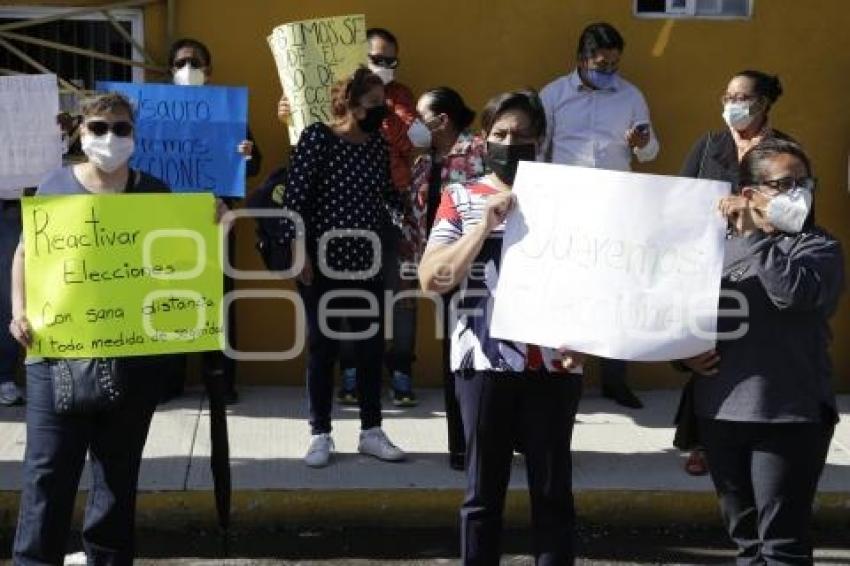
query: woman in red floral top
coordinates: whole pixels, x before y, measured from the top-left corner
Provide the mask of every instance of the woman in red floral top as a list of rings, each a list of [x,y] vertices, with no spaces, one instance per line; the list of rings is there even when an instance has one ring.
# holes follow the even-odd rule
[[[481,137],[469,130],[476,114],[467,107],[459,94],[449,87],[439,87],[425,92],[419,99],[417,106],[418,119],[411,127],[411,137],[415,144],[428,149],[427,153],[420,156],[414,164],[412,174],[412,210],[411,221],[406,228],[409,232],[409,241],[414,243],[407,259],[418,262],[424,250],[443,188],[449,184],[463,182],[482,176],[485,172],[484,161],[485,144]]]
[[[413,144],[427,151],[415,161],[412,173],[411,200],[412,213],[406,217],[404,240],[411,244],[401,251],[403,263],[411,264],[403,273],[416,273],[416,266],[423,253],[444,188],[448,185],[478,178],[485,174],[484,158],[485,144],[482,138],[469,130],[476,114],[467,107],[460,95],[449,87],[440,87],[425,92],[419,99],[417,105],[418,118],[410,128],[409,135]],[[465,445],[459,410],[454,392],[454,380],[449,368],[448,358],[450,333],[444,328],[443,367],[450,459],[451,468],[464,470]],[[444,315],[444,322],[450,318]]]

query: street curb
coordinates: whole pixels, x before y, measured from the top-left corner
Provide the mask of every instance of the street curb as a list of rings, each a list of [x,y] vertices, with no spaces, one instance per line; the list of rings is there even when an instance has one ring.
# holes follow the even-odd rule
[[[462,490],[428,490],[424,489],[378,490],[357,490],[237,491],[233,493],[231,525],[240,530],[298,527],[357,526],[429,528],[457,526],[458,511],[463,495]],[[633,490],[586,490],[574,494],[579,522],[617,526],[663,526],[677,523],[692,526],[719,526],[720,520],[716,497],[710,492],[637,491]],[[137,527],[165,531],[184,531],[188,529],[212,529],[216,527],[216,513],[212,491],[141,492],[138,498]],[[850,493],[819,493],[815,504],[815,525],[833,529],[850,529]],[[525,527],[529,525],[529,503],[525,489],[513,489],[508,494],[505,510],[505,522],[512,526]],[[0,495],[0,531],[11,531],[15,527],[20,492],[2,491]],[[76,498],[75,523],[79,525],[87,494],[83,492]]]

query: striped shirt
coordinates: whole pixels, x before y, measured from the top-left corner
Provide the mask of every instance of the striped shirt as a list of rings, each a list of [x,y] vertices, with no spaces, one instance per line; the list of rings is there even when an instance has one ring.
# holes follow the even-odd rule
[[[490,233],[457,292],[450,298],[456,306],[456,321],[452,321],[450,366],[452,371],[495,371],[516,372],[543,368],[556,372],[564,371],[555,362],[559,357],[556,350],[493,338],[490,333],[494,294],[498,280],[505,225],[501,224]],[[483,221],[486,202],[490,196],[499,192],[485,177],[466,182],[448,185],[443,192],[442,198],[428,242],[429,246],[454,244]],[[579,368],[571,373],[582,373]]]

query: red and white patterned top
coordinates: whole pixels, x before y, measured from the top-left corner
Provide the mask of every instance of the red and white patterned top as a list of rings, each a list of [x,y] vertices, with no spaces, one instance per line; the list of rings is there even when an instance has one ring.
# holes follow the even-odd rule
[[[551,372],[565,372],[557,361],[560,357],[556,350],[493,338],[490,334],[490,325],[502,253],[502,246],[505,227],[503,223],[491,232],[452,300],[456,306],[456,321],[452,325],[450,366],[452,371],[466,370],[518,372],[543,368]],[[445,188],[427,246],[453,244],[483,221],[486,202],[489,197],[499,191],[483,177],[464,183],[451,184]],[[570,373],[582,373],[579,368]]]

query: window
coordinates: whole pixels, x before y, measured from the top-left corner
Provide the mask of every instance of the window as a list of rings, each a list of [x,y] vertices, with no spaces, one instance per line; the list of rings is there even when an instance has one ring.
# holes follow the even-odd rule
[[[124,36],[117,31],[102,12],[94,12],[14,30],[18,34],[64,44],[136,61],[143,61],[143,57]],[[129,82],[143,82],[144,70],[139,67],[130,67],[122,64],[93,58],[86,55],[75,54],[12,39],[7,39],[12,45],[62,78],[81,88],[93,89],[98,80],[109,80]],[[70,8],[32,7],[0,7],[0,24],[58,15],[71,10]],[[110,14],[127,33],[142,47],[144,42],[143,16],[142,9],[113,9]],[[34,73],[40,72],[6,49],[0,49],[0,71]]]
[[[635,15],[639,17],[654,18],[691,18],[714,19],[751,19],[753,9],[753,0],[635,0]]]

